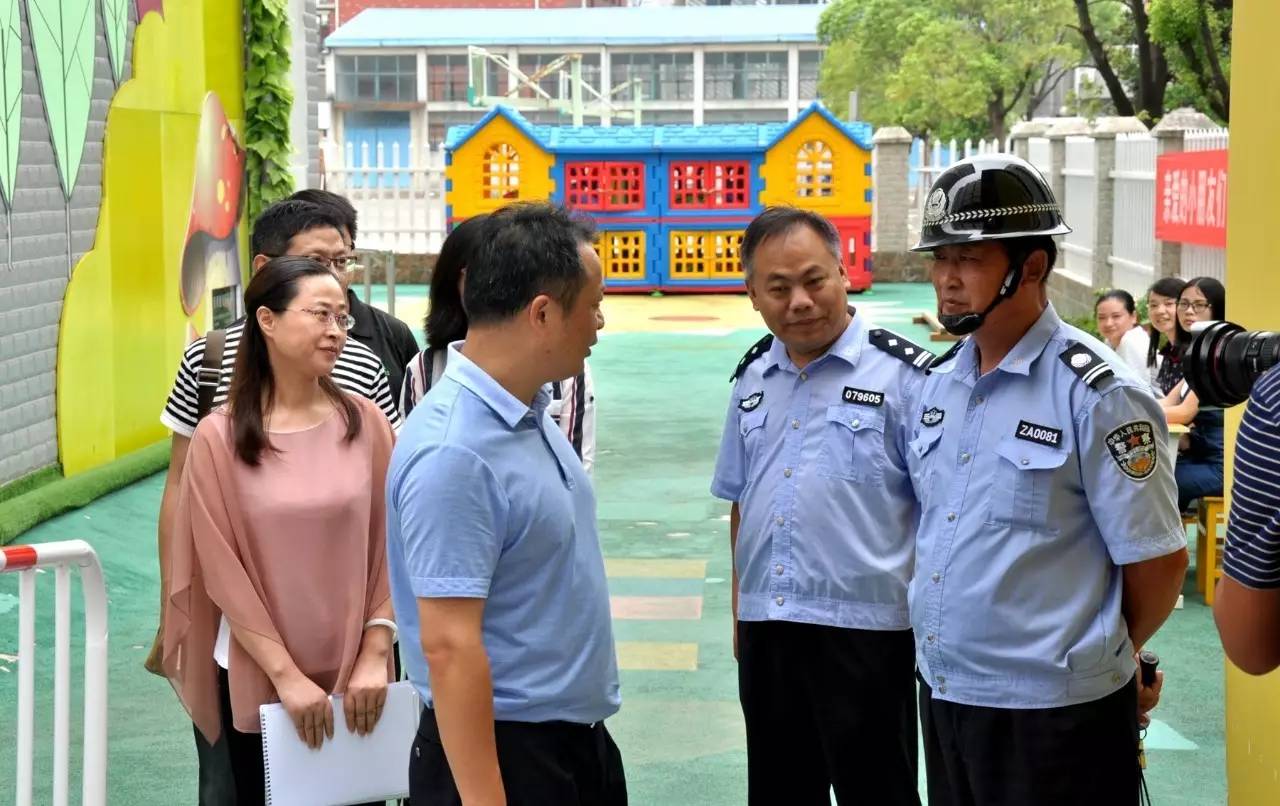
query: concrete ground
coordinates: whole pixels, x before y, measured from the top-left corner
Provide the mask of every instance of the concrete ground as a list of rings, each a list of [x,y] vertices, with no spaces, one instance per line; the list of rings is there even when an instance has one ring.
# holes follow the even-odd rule
[[[609,297],[605,306],[608,325],[591,359],[598,401],[597,483],[600,529],[609,572],[622,677],[623,709],[609,724],[625,759],[632,803],[679,806],[745,803],[745,751],[730,633],[727,505],[710,498],[708,487],[729,390],[728,378],[739,357],[764,331],[743,296],[689,297]],[[28,532],[26,542],[81,538],[93,543],[104,563],[111,602],[109,803],[135,805],[193,803],[195,767],[190,725],[166,682],[148,674],[140,667],[154,631],[157,594],[155,520],[164,479],[160,474]],[[1148,737],[1148,783],[1159,806],[1215,806],[1225,803],[1222,654],[1208,609],[1192,592],[1152,644],[1168,673],[1164,699]],[[0,575],[0,802],[11,796],[16,702],[17,584],[13,575]],[[920,341],[928,337],[910,316],[934,303],[928,286],[884,285],[851,300],[879,323]],[[51,652],[45,652],[37,672],[40,732],[36,803],[49,803]],[[421,286],[397,289],[397,314],[418,328],[426,302]],[[52,641],[52,575],[40,575],[38,632],[46,648]]]

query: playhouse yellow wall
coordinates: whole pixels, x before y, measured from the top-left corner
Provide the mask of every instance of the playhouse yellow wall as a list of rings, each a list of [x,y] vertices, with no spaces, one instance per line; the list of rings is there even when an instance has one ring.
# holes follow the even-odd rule
[[[452,154],[451,164],[446,168],[446,177],[450,184],[448,195],[451,216],[456,219],[464,219],[478,214],[491,212],[514,201],[534,201],[550,199],[555,187],[550,173],[555,159],[504,117],[496,116]],[[483,194],[482,176],[485,153],[492,147],[503,142],[515,148],[519,156],[519,199],[500,198],[496,199],[485,198]]]
[[[871,162],[871,153],[862,149],[843,132],[819,114],[810,114],[768,151],[760,173],[765,183],[760,197],[762,205],[790,204],[818,211],[830,216],[871,216],[871,203],[867,199],[867,191],[871,189],[872,179],[867,169]],[[819,139],[831,147],[833,160],[834,192],[831,196],[799,198],[796,191],[796,156],[803,143]]]
[[[1271,153],[1275,133],[1280,127],[1280,85],[1274,78],[1274,33],[1280,29],[1280,5],[1271,0],[1242,0],[1235,4],[1232,63],[1229,216],[1226,284],[1229,318],[1251,329],[1280,330],[1280,317],[1274,303],[1280,291],[1280,276],[1274,268],[1274,204],[1266,202],[1280,183],[1280,165],[1265,156]],[[1227,789],[1231,806],[1275,806],[1280,797],[1280,671],[1260,678],[1247,676],[1226,662]],[[1228,458],[1233,454],[1236,428],[1243,406],[1229,411]]]

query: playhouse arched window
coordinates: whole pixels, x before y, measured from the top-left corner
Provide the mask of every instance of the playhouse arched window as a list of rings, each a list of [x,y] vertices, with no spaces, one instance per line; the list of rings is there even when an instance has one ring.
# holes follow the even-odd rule
[[[830,145],[821,140],[810,140],[801,145],[797,152],[796,163],[796,188],[798,198],[820,198],[834,196],[834,174],[833,153]]]
[[[514,146],[504,142],[492,144],[484,153],[482,170],[482,198],[488,200],[511,201],[519,198],[519,179],[520,159],[518,151]]]

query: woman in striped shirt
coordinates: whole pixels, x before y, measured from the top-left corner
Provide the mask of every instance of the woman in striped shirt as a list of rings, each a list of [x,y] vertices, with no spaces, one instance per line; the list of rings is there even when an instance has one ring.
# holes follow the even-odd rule
[[[468,320],[462,304],[461,289],[469,256],[486,215],[478,215],[458,224],[445,240],[432,273],[429,295],[429,310],[424,325],[427,346],[406,365],[398,400],[401,415],[404,419],[444,373],[448,344],[465,339]],[[575,450],[588,474],[592,473],[595,450],[595,400],[589,365],[584,364],[582,374],[551,384],[552,401],[548,410]]]

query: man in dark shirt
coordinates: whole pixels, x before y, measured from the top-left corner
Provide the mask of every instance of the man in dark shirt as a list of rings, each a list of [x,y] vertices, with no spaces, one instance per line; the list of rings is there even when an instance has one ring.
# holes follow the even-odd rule
[[[402,321],[381,310],[360,300],[350,288],[348,278],[345,282],[349,312],[355,318],[355,325],[349,332],[350,337],[370,348],[383,362],[392,389],[399,390],[402,384],[406,365],[418,354],[419,347],[410,327]],[[357,230],[357,212],[348,200],[338,194],[318,189],[305,189],[295,193],[291,198],[307,201],[322,207],[342,224],[342,234],[348,250],[348,264],[353,258]]]

